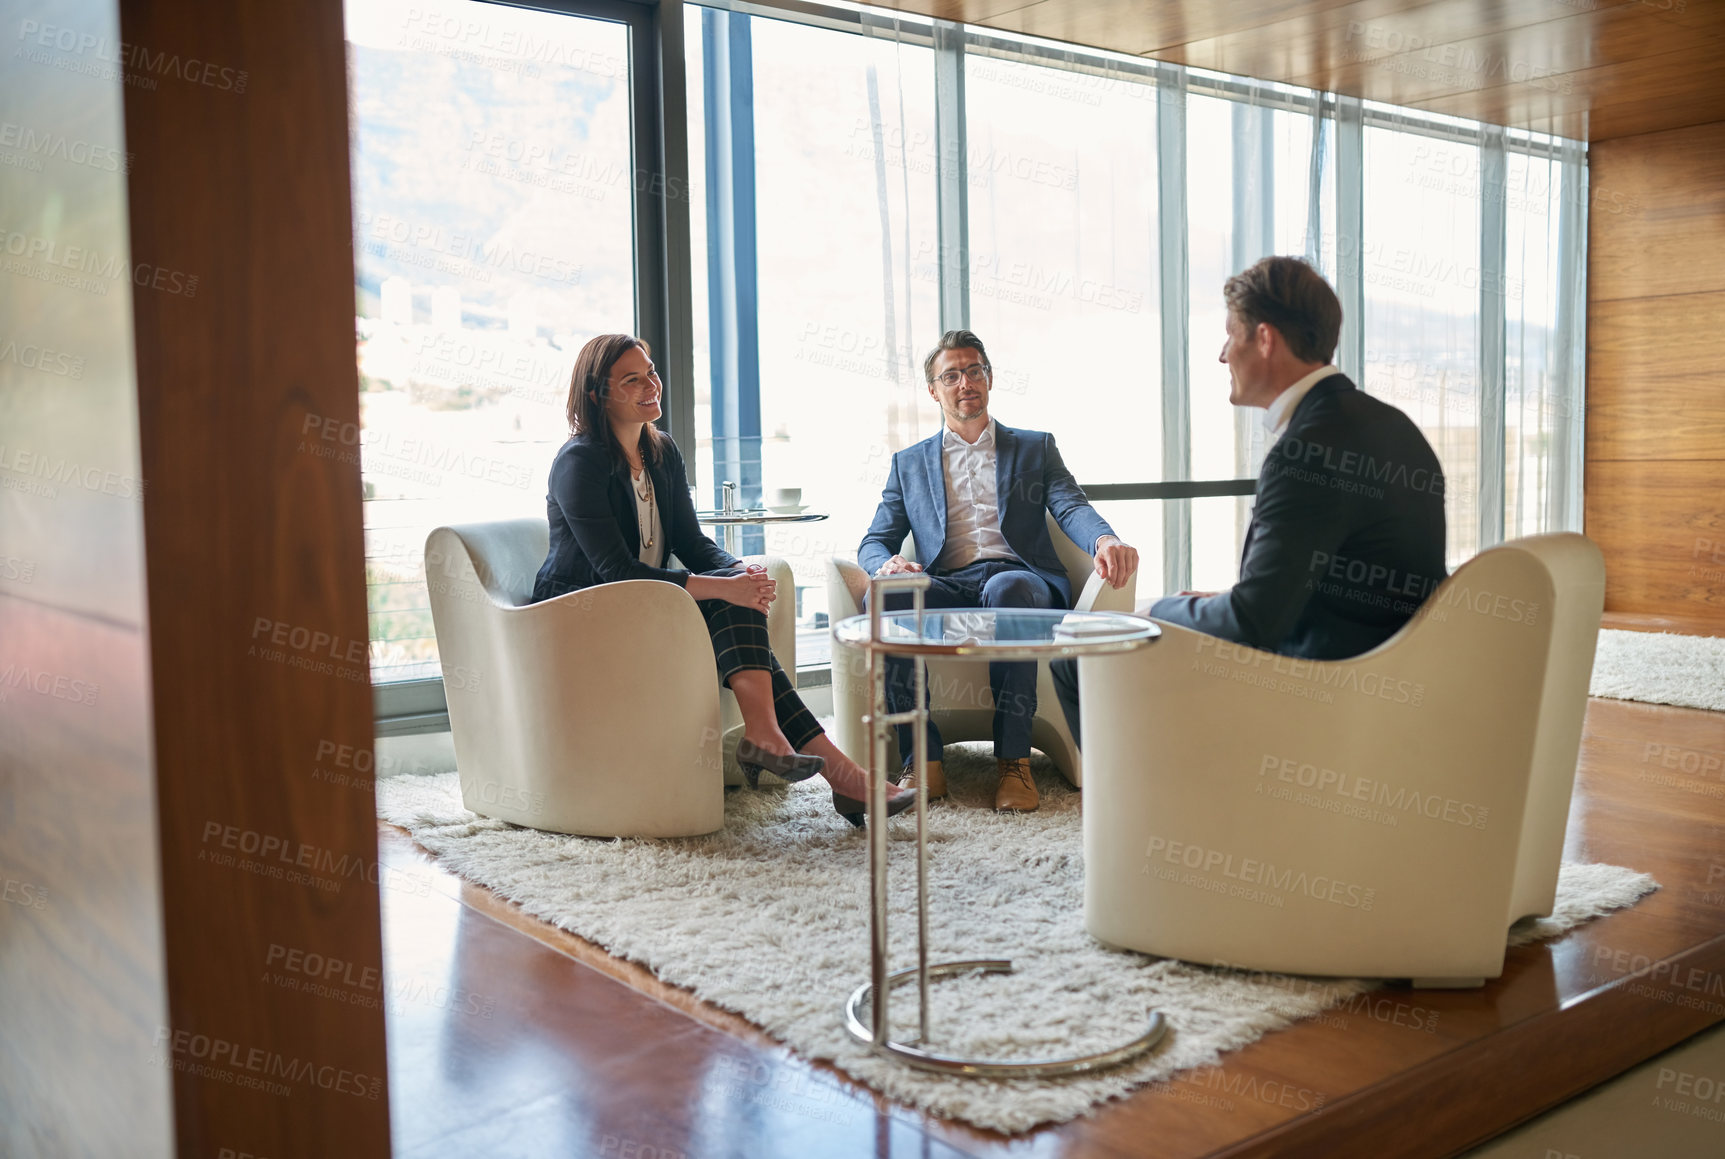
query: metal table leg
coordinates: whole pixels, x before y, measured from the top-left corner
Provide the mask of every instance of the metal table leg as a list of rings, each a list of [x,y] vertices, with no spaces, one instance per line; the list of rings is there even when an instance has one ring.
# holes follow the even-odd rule
[[[734,481],[726,480],[721,482],[721,513],[728,516],[733,515],[738,511],[737,494],[738,487]],[[734,523],[722,524],[724,550],[733,556],[737,556],[740,548],[741,540],[741,525]]]
[[[917,636],[921,638],[927,575],[911,574],[871,579],[869,670],[873,708],[865,723],[869,726],[871,783],[868,808],[870,855],[871,941],[871,980],[856,989],[846,1004],[846,1029],[876,1053],[897,1059],[913,1067],[945,1074],[985,1077],[1049,1077],[1078,1074],[1113,1067],[1145,1053],[1162,1041],[1168,1027],[1162,1014],[1152,1011],[1146,1032],[1120,1047],[1088,1055],[1064,1058],[1002,1061],[979,1060],[939,1054],[920,1046],[890,1039],[889,1001],[891,990],[916,978],[919,996],[919,1045],[930,1041],[928,981],[972,972],[1007,973],[1013,969],[1009,960],[992,959],[928,963],[927,843],[926,659],[914,656],[914,709],[901,713],[888,713],[885,692],[885,655],[881,648],[881,617],[886,593],[905,589],[912,593]],[[912,727],[917,789],[916,816],[918,938],[916,968],[887,973],[888,943],[886,787],[888,728],[907,723]],[[870,1019],[864,1022],[861,1012],[865,1004],[870,1007]]]
[[[1160,1013],[1152,1011],[1146,1033],[1119,1048],[1084,1056],[1050,1059],[1002,1061],[974,1060],[940,1054],[915,1045],[886,1040],[875,1049],[911,1066],[940,1073],[980,1077],[1050,1077],[1079,1074],[1113,1067],[1140,1055],[1157,1045],[1166,1033],[1166,1021]],[[929,976],[950,977],[972,972],[1011,973],[1010,960],[988,959],[939,963],[928,968]],[[863,1022],[861,1011],[871,996],[872,984],[865,984],[854,991],[846,1007],[847,1030],[860,1041],[873,1041],[875,1030]],[[919,973],[914,968],[888,974],[887,988],[901,986]]]

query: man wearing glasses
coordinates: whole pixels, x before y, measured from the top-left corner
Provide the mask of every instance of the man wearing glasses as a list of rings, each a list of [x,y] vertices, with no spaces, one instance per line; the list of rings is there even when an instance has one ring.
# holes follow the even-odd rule
[[[1072,588],[1047,531],[1045,509],[1073,541],[1094,556],[1099,576],[1119,589],[1138,568],[1137,551],[1120,540],[1093,507],[1064,465],[1051,434],[1003,427],[987,412],[993,374],[980,338],[966,329],[946,332],[924,361],[928,388],[946,419],[942,431],[894,455],[880,505],[857,554],[860,567],[876,575],[923,571],[933,580],[924,598],[928,608],[995,607],[1070,608]],[[1027,813],[1038,808],[1039,798],[1029,767],[1031,729],[1036,710],[1035,662],[990,663],[995,754],[1000,773],[995,810]],[[912,661],[901,657],[887,660],[888,710],[907,711],[914,705]],[[928,734],[930,800],[946,795],[939,730],[930,719]],[[899,749],[908,767],[914,747],[909,725],[898,726]],[[907,532],[914,536],[916,560],[898,554]],[[908,593],[889,598],[889,609],[910,605]]]

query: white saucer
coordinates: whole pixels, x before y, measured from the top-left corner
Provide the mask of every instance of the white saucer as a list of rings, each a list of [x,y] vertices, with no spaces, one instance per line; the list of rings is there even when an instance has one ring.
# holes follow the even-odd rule
[[[803,504],[797,505],[768,507],[769,511],[776,514],[799,514],[807,510],[807,505]]]

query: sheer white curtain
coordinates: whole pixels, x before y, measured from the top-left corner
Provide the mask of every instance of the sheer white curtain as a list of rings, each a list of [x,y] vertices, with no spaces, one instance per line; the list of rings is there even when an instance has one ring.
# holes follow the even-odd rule
[[[1448,560],[1452,567],[1478,550],[1481,497],[1490,487],[1480,456],[1483,394],[1481,368],[1482,334],[1481,271],[1481,148],[1478,143],[1425,136],[1399,128],[1395,114],[1384,114],[1385,123],[1365,126],[1363,157],[1363,236],[1357,251],[1364,302],[1365,365],[1361,387],[1403,410],[1422,428],[1444,467]]]
[[[1185,202],[1189,447],[1185,478],[1256,477],[1267,441],[1256,412],[1236,412],[1226,404],[1226,371],[1215,362],[1225,318],[1220,288],[1225,278],[1271,253],[1304,255],[1333,284],[1344,305],[1345,321],[1336,361],[1360,387],[1405,411],[1424,431],[1446,470],[1447,556],[1452,567],[1502,538],[1580,528],[1586,187],[1585,148],[1581,143],[1201,71],[1174,70],[1185,137]],[[1231,584],[1250,501],[1214,498],[1191,500],[1191,583],[1213,589]]]
[[[1067,464],[1084,484],[1129,483],[1157,479],[1162,439],[1162,397],[1154,388],[1161,361],[1160,302],[1158,90],[1150,76],[1121,69],[1112,58],[1085,59],[1076,51],[1053,50],[1036,63],[1012,57],[1016,45],[992,35],[974,37],[965,50],[965,110],[971,327],[986,344],[995,370],[992,411],[1001,423],[1052,432]],[[1122,537],[1139,548],[1146,574],[1161,575],[1161,503],[1106,503],[1099,508]]]
[[[1229,376],[1217,358],[1225,336],[1226,306],[1221,292],[1227,278],[1270,254],[1315,255],[1334,254],[1334,198],[1318,185],[1314,214],[1312,167],[1315,148],[1321,164],[1324,143],[1314,143],[1316,94],[1271,84],[1244,84],[1227,77],[1224,95],[1190,94],[1186,103],[1189,272],[1190,479],[1256,478],[1269,442],[1260,411],[1238,409],[1229,404]],[[1251,507],[1248,496],[1192,499],[1192,585],[1202,590],[1231,585]],[[1327,245],[1323,234],[1326,208],[1331,228]]]
[[[1505,445],[1504,533],[1507,538],[1560,530],[1579,530],[1585,342],[1581,327],[1585,311],[1585,212],[1588,202],[1584,154],[1579,143],[1546,137],[1530,138],[1528,151],[1509,154],[1505,184],[1506,240]]]
[[[849,30],[688,5],[685,9],[685,60],[691,179],[691,277],[698,506],[711,504],[725,450],[712,435],[714,408],[728,405],[713,383],[710,267],[726,261],[715,242],[726,191],[707,187],[710,150],[729,138],[734,117],[752,129],[754,204],[737,229],[738,246],[754,243],[755,283],[738,294],[754,293],[758,305],[759,449],[743,448],[743,458],[758,454],[764,501],[778,488],[798,488],[802,504],[829,516],[826,522],[768,527],[762,537],[765,552],[787,559],[794,571],[799,619],[799,663],[819,661],[826,653],[824,579],[828,556],[852,553],[875,511],[893,453],[938,429],[939,413],[922,383],[921,357],[938,335],[939,246],[934,55],[921,22],[922,44],[892,14]],[[734,23],[747,26],[747,52],[731,40],[729,69],[748,68],[746,87],[723,73],[737,107],[724,108],[718,49],[706,50],[703,35],[735,33]]]
[[[1215,359],[1224,337],[1223,281],[1267,254],[1303,254],[1335,285],[1346,315],[1336,361],[1362,388],[1404,410],[1427,434],[1446,470],[1450,565],[1505,537],[1579,526],[1586,152],[1581,144],[1266,82],[1142,61],[975,28],[935,26],[870,9],[861,36],[756,17],[754,102],[761,204],[762,416],[769,443],[781,417],[839,397],[883,469],[887,453],[928,429],[917,356],[944,323],[958,286],[969,322],[991,346],[1001,419],[1056,431],[1079,478],[1091,484],[1255,478],[1267,446],[1260,413],[1230,407],[1226,371]],[[1145,573],[1172,585],[1221,588],[1234,581],[1250,498],[1109,502],[1107,514],[1145,552]],[[819,345],[831,334],[871,350],[865,367]],[[942,99],[958,111],[958,128],[938,115]],[[846,498],[814,495],[839,517]],[[697,320],[703,247],[696,237]],[[774,339],[775,318],[801,327]],[[691,99],[691,124],[707,114]]]

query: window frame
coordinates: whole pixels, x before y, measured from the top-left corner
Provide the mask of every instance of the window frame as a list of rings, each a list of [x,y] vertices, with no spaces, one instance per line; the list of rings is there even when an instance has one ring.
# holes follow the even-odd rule
[[[941,319],[945,329],[968,325],[966,210],[969,190],[962,162],[965,116],[964,57],[973,55],[1152,85],[1158,90],[1162,315],[1163,479],[1159,482],[1088,487],[1100,497],[1168,500],[1164,529],[1164,585],[1178,591],[1191,586],[1191,498],[1253,494],[1255,480],[1190,480],[1187,323],[1190,303],[1186,255],[1184,125],[1186,95],[1207,96],[1310,116],[1336,134],[1337,234],[1356,244],[1338,244],[1336,283],[1345,318],[1336,364],[1351,377],[1363,383],[1365,340],[1363,248],[1364,130],[1371,127],[1489,148],[1496,162],[1491,172],[1482,166],[1481,181],[1490,181],[1509,151],[1540,158],[1584,158],[1586,145],[1523,129],[1493,126],[1275,82],[1235,76],[1083,46],[1057,43],[933,18],[798,0],[691,0],[691,5],[916,44],[934,50],[938,99],[953,104],[938,111],[941,156],[954,155],[960,164],[939,167]],[[1502,342],[1481,349],[1482,359],[1495,352],[1501,361],[1481,382],[1497,383],[1495,432],[1481,428],[1481,502],[1502,500],[1505,478],[1502,389]],[[1495,239],[1497,250],[1480,253],[1482,272],[1500,271],[1506,207],[1503,197],[1480,197],[1481,239]],[[1568,491],[1580,488],[1579,435],[1570,433],[1553,474]],[[1482,324],[1502,328],[1503,302],[1489,291],[1492,276],[1481,276],[1479,312]],[[1481,519],[1479,551],[1503,539],[1503,514],[1494,506],[1495,519]],[[1573,509],[1573,495],[1547,500],[1552,508]],[[1563,201],[1565,231],[1574,229],[1570,198]],[[1571,289],[1563,288],[1559,302],[1570,302]]]
[[[689,190],[682,5],[649,0],[537,0],[531,3],[478,0],[487,3],[623,24],[628,30],[629,53],[632,209],[636,333],[649,343],[666,379],[664,426],[680,442],[693,438],[694,414],[691,302],[685,280],[680,291],[671,271],[690,265]],[[372,684],[377,735],[401,735],[447,728],[447,709],[442,676]]]
[[[1506,152],[1581,165],[1577,191],[1563,191],[1561,234],[1586,236],[1586,144],[1528,130],[1491,126],[1302,88],[900,13],[799,0],[700,0],[699,6],[933,48],[937,72],[962,77],[965,54],[1148,84],[1158,88],[1160,141],[1184,141],[1185,94],[1204,95],[1305,114],[1337,138],[1337,234],[1360,238],[1364,171],[1363,129],[1377,127],[1448,141],[1491,146],[1496,173]],[[665,427],[683,445],[695,446],[692,299],[688,278],[674,275],[690,269],[690,196],[683,4],[660,0],[481,0],[485,2],[623,22],[630,28],[635,191],[637,327],[667,371]],[[1187,239],[1184,210],[1185,162],[1161,144],[1159,219],[1165,364],[1157,367],[1167,418],[1181,419],[1181,430],[1166,430],[1162,481],[1090,486],[1095,499],[1161,500],[1174,504],[1165,523],[1165,585],[1179,591],[1190,582],[1190,501],[1195,498],[1253,494],[1255,479],[1190,480],[1185,469],[1187,342],[1169,342],[1169,317],[1184,338],[1191,293],[1184,275]],[[444,708],[440,678],[374,686],[379,726],[408,731],[432,727]],[[1364,331],[1362,245],[1338,245],[1335,284],[1353,325],[1345,326],[1337,364],[1357,379],[1363,372]],[[1554,464],[1548,512],[1579,513],[1583,409],[1578,405]],[[940,247],[943,326],[967,322],[963,274],[967,237]],[[1572,303],[1583,290],[1584,267],[1565,247],[1559,291],[1559,336],[1568,339],[1581,327]],[[1481,255],[1484,268],[1501,267],[1505,200],[1480,197],[1481,231],[1496,248]],[[1480,496],[1503,496],[1503,429],[1487,433],[1482,426],[1482,448],[1489,451]],[[941,168],[942,217],[962,227],[969,192],[962,173]],[[965,124],[963,83],[945,89],[956,105],[940,115],[944,145],[947,126]],[[1480,318],[1501,325],[1503,302],[1488,300],[1488,278],[1481,277]],[[1480,550],[1502,539],[1502,513],[1481,522]],[[1183,193],[1171,203],[1166,196],[1172,181]],[[1585,370],[1579,351],[1572,362],[1577,375]],[[1494,414],[1502,421],[1501,393]]]

